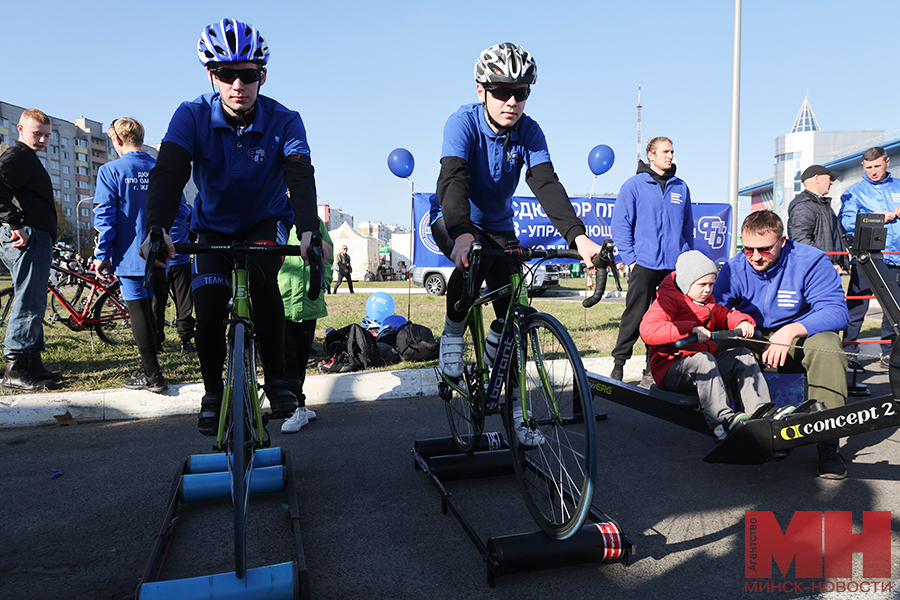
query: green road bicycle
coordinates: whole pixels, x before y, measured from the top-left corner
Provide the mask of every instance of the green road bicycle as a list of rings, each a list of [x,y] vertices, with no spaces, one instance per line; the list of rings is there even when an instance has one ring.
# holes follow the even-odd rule
[[[246,520],[256,451],[271,445],[265,426],[267,419],[261,409],[265,396],[257,381],[256,357],[248,277],[248,268],[254,257],[270,254],[285,256],[300,256],[301,246],[251,244],[236,242],[228,245],[210,245],[186,243],[175,244],[176,253],[183,254],[216,253],[227,257],[233,262],[231,290],[230,317],[227,321],[227,351],[224,390],[214,451],[225,452],[231,485],[234,526],[235,573],[240,580],[246,575]],[[310,281],[321,283],[310,286],[309,295],[311,299],[317,298],[324,282],[321,236],[315,232],[308,254],[310,261]],[[150,256],[157,256],[164,249],[161,230],[155,229],[151,231]],[[149,260],[144,285],[149,285],[154,260]]]
[[[474,241],[470,250],[464,297],[456,306],[462,309],[471,303],[466,319],[463,341],[463,375],[459,378],[448,377],[437,369],[440,396],[444,401],[452,436],[462,452],[474,452],[481,438],[487,414],[502,414],[513,461],[514,471],[529,511],[542,530],[553,538],[565,539],[575,534],[583,525],[591,507],[597,463],[595,443],[595,418],[590,387],[580,355],[569,333],[558,320],[529,306],[521,266],[533,259],[581,259],[576,250],[517,247],[501,251],[488,249]],[[475,275],[482,256],[502,257],[517,264],[508,285],[479,295],[474,288]],[[506,296],[511,297],[495,358],[491,365],[485,353],[485,325],[483,313],[485,305]],[[525,441],[520,443],[516,431],[517,419],[521,436]],[[598,285],[594,295],[604,293]],[[596,303],[591,297],[584,305]]]

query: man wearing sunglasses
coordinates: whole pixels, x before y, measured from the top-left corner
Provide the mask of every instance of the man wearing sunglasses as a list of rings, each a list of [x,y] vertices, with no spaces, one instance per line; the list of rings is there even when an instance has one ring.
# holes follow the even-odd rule
[[[822,402],[829,408],[844,406],[847,394],[846,368],[847,361],[838,332],[845,328],[849,317],[840,278],[827,255],[819,249],[785,238],[782,219],[773,211],[761,210],[752,213],[744,220],[741,231],[743,251],[727,261],[720,271],[712,292],[720,304],[752,316],[762,337],[772,343],[735,342],[752,350],[764,367],[787,372],[806,372],[809,398]],[[836,440],[818,444],[818,476],[829,479],[844,479],[847,471]]]
[[[600,247],[586,236],[586,229],[572,207],[567,193],[554,172],[544,135],[538,123],[524,113],[526,101],[536,80],[537,68],[531,54],[518,45],[506,43],[492,46],[481,53],[475,64],[476,91],[479,102],[465,105],[449,118],[444,129],[441,168],[431,209],[432,233],[441,250],[457,266],[448,282],[446,324],[441,340],[440,363],[442,371],[450,377],[460,377],[462,370],[462,339],[467,306],[461,312],[454,307],[463,294],[462,269],[468,267],[468,253],[471,242],[477,240],[488,248],[501,249],[518,244],[513,223],[512,197],[524,166],[526,181],[554,225],[572,248],[577,248],[587,266]],[[485,279],[493,289],[508,283],[511,267],[508,262],[485,257],[477,274],[478,287]],[[505,316],[510,298],[495,301],[494,308],[498,319]]]
[[[223,19],[204,28],[196,49],[213,91],[181,105],[175,112],[161,146],[156,166],[151,173],[147,198],[148,226],[170,229],[178,211],[180,195],[192,172],[198,191],[190,229],[199,234],[199,243],[220,244],[236,241],[276,241],[280,223],[294,223],[305,253],[312,231],[318,227],[314,174],[305,129],[299,114],[258,93],[267,78],[268,44],[254,26],[232,19]],[[193,289],[196,312],[195,342],[206,392],[201,401],[198,428],[205,435],[215,435],[223,390],[222,371],[226,354],[224,322],[230,293],[230,262],[217,255],[208,254],[196,256]],[[250,269],[250,291],[270,407],[275,417],[289,417],[298,406],[296,397],[289,391],[284,370],[283,306],[277,285],[280,257],[266,257],[255,260]],[[169,257],[175,256],[170,237],[166,236]]]

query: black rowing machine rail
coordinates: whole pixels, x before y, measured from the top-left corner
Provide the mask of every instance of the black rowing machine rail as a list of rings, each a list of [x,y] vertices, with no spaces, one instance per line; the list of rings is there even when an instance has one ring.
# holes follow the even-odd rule
[[[452,437],[416,440],[412,452],[415,468],[424,472],[440,493],[442,513],[452,512],[485,561],[488,586],[495,587],[497,576],[586,563],[611,563],[620,562],[627,566],[635,547],[614,521],[595,507],[591,507],[586,524],[573,536],[565,540],[553,539],[540,530],[528,533],[490,537],[485,541],[457,506],[444,484],[453,481],[509,475],[513,474],[512,460],[507,442],[495,431],[483,435],[478,445],[472,453],[461,453]],[[599,420],[606,415],[598,415]]]

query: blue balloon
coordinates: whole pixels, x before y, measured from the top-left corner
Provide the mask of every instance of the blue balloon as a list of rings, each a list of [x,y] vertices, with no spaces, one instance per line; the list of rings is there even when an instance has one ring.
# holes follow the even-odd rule
[[[397,148],[390,153],[388,157],[388,165],[391,172],[396,176],[400,178],[408,178],[413,172],[415,163],[412,154],[407,150],[403,148]]]
[[[381,323],[386,318],[394,313],[395,303],[391,295],[385,292],[376,292],[371,294],[366,302],[366,313],[369,318]]]
[[[381,326],[383,329],[389,327],[398,328],[407,323],[407,319],[401,315],[393,314],[384,319],[381,323]]]
[[[594,175],[601,175],[607,172],[614,165],[615,155],[613,150],[610,146],[601,144],[594,147],[591,151],[588,158],[588,163],[591,170]]]

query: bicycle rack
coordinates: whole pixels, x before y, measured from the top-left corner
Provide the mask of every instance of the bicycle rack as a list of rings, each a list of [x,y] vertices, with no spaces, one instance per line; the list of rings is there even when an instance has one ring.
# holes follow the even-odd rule
[[[181,462],[173,480],[166,514],[152,550],[151,555],[135,594],[130,600],[151,600],[155,599],[180,600],[214,598],[260,598],[294,600],[310,600],[310,589],[301,536],[299,510],[295,489],[290,452],[277,447],[256,451],[250,490],[251,495],[265,493],[286,493],[294,543],[295,561],[249,569],[244,578],[239,580],[232,572],[174,580],[158,581],[164,558],[180,516],[182,505],[186,503],[230,497],[230,484],[226,455],[222,453],[190,456]]]
[[[443,482],[507,475],[514,473],[508,444],[497,432],[485,433],[472,454],[460,452],[452,437],[416,440],[411,452],[415,461],[415,468],[424,472],[440,492],[442,513],[452,512],[485,561],[488,586],[495,587],[497,576],[591,562],[606,563],[621,562],[627,566],[635,547],[610,518],[592,507],[588,517],[589,523],[584,525],[580,531],[566,541],[551,538],[541,531],[488,538],[485,542],[458,508]]]

